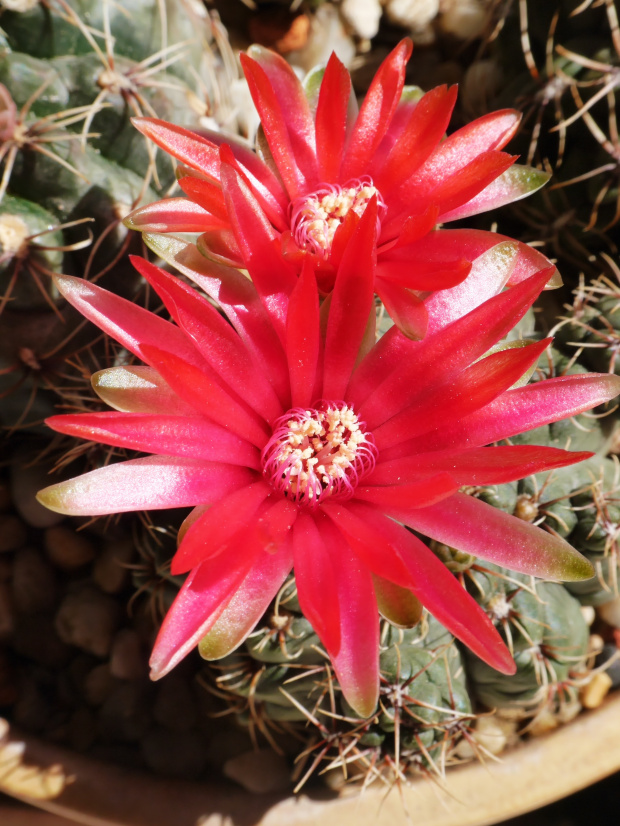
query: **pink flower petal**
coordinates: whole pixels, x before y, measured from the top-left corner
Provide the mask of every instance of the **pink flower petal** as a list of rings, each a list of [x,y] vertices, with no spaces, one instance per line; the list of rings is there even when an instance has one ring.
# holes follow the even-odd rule
[[[428,197],[433,203],[439,206],[440,216],[467,202],[476,196],[510,167],[515,161],[517,156],[512,156],[502,152],[490,151],[479,155],[452,175],[443,179],[439,185],[432,190]],[[420,199],[420,206],[428,200]],[[417,198],[413,203],[414,209],[417,205]]]
[[[382,509],[385,505],[397,507],[401,505],[410,508],[427,507],[450,496],[460,488],[461,484],[454,479],[450,473],[441,471],[420,480],[408,483],[400,482],[391,485],[377,486],[358,486],[355,492],[355,500],[366,501]]]
[[[357,524],[350,522],[347,529],[355,530],[358,544],[366,544],[373,547],[374,553],[397,556],[407,571],[406,577],[403,581],[442,624],[487,663],[503,673],[512,674],[517,669],[503,641],[487,615],[427,546],[409,532],[373,508],[366,505],[351,503],[348,509]]]
[[[422,291],[441,290],[453,287],[462,282],[470,274],[472,263],[464,259],[427,264],[411,260],[409,251],[406,247],[397,249],[380,256],[377,267],[377,276],[392,284],[404,286],[410,289]]]
[[[424,509],[412,509],[400,507],[384,508],[388,514],[412,528],[445,544],[516,571],[548,579],[568,581],[587,579],[595,575],[591,563],[563,539],[545,531],[468,495],[457,493],[448,499]]]
[[[431,431],[402,445],[390,458],[412,453],[438,449],[482,446],[584,412],[612,399],[620,393],[620,377],[608,374],[588,374],[558,377],[507,391],[489,404],[461,420],[437,430]]]
[[[250,280],[237,270],[218,266],[208,261],[198,253],[195,246],[179,238],[147,234],[142,237],[148,247],[164,260],[195,283],[222,308],[227,317],[257,361],[266,365],[266,373],[285,408],[290,407],[290,394],[288,368],[284,350],[274,330],[267,312],[264,308],[255,287]]]
[[[272,491],[266,483],[261,480],[235,490],[222,497],[206,511],[187,526],[180,545],[171,563],[171,574],[176,575],[184,573],[202,563],[205,559],[213,557],[224,551],[230,551],[229,545],[236,546],[239,533],[255,523],[257,513]]]
[[[351,550],[342,534],[336,530],[329,520],[320,519],[319,529],[328,553],[332,561],[340,611],[340,646],[337,652],[328,651],[339,683],[345,698],[349,704],[361,718],[367,718],[374,712],[378,701],[379,687],[379,626],[377,604],[371,575],[359,562],[358,558]]]
[[[294,563],[295,579],[300,606],[304,615],[309,621],[328,651],[336,653],[340,648],[341,639],[340,618],[342,609],[340,605],[334,565],[317,526],[311,516],[301,513],[295,524],[293,532]]]
[[[138,208],[132,212],[124,219],[124,223],[129,229],[152,232],[203,232],[216,228],[224,228],[228,226],[228,221],[215,216],[196,203],[186,198],[168,198]]]
[[[122,462],[97,469],[76,478],[49,486],[38,493],[37,498],[43,505],[51,510],[69,515],[98,515],[142,510],[192,506],[202,503],[216,501],[229,492],[249,483],[254,475],[249,469],[196,459],[164,456],[150,456],[143,458]]]
[[[262,127],[264,131],[280,176],[291,200],[307,191],[308,183],[301,164],[307,168],[308,156],[308,146],[304,145],[303,132],[289,131],[289,106],[284,110],[268,75],[262,66],[246,54],[241,53],[240,59],[251,94],[260,117]]]
[[[402,181],[408,179],[429,156],[439,143],[447,128],[456,101],[457,87],[440,86],[426,93],[412,110],[407,123],[393,145],[380,170],[372,174],[375,184],[386,198],[394,186],[399,186]]]
[[[154,646],[150,661],[151,669],[151,679],[158,680],[175,667],[199,642],[209,632],[226,608],[254,565],[258,564],[263,551],[259,543],[248,533],[246,541],[240,542],[234,554],[222,554],[203,563],[189,575],[165,617]]]
[[[196,170],[206,177],[217,181],[219,177],[219,151],[217,146],[210,141],[191,131],[155,118],[141,118],[132,118],[132,122],[136,129],[186,166]]]
[[[287,351],[291,389],[291,407],[308,407],[314,400],[312,396],[315,387],[320,345],[319,334],[319,301],[315,278],[311,267],[305,263],[296,286],[291,295],[288,308],[286,332],[287,336]]]
[[[528,475],[566,466],[589,458],[593,455],[589,452],[571,452],[551,447],[521,445],[517,446],[497,446],[458,450],[453,449],[428,453],[417,453],[411,457],[379,462],[374,471],[363,480],[369,485],[406,485],[428,475],[442,471],[448,472],[458,485],[478,485],[501,484],[523,478]]]
[[[292,267],[281,258],[275,243],[275,232],[254,197],[248,185],[226,161],[224,153],[221,172],[225,196],[236,238],[247,268],[273,324],[281,339],[284,340],[287,299],[296,283],[296,276]]]
[[[262,449],[268,438],[267,430],[245,405],[219,384],[216,376],[210,369],[199,369],[173,354],[154,346],[148,345],[143,348],[146,358],[157,370],[177,394],[185,401],[214,422],[228,429]]]
[[[303,87],[290,65],[279,54],[254,44],[248,50],[248,55],[259,64],[269,80],[274,95],[284,119],[294,156],[307,184],[313,186],[318,180],[314,122]],[[280,150],[276,135],[274,141],[263,120],[266,135],[275,163],[279,165],[277,156]],[[245,69],[250,60],[242,56],[242,64]],[[255,100],[258,110],[262,113],[259,101]],[[257,83],[256,90],[264,88]]]
[[[83,315],[141,359],[148,361],[144,356],[143,346],[150,344],[159,345],[163,340],[170,350],[193,365],[203,365],[203,360],[192,345],[189,339],[176,326],[135,304],[82,279],[61,275],[54,275],[54,281],[60,293]]]
[[[427,329],[428,317],[424,302],[411,290],[399,284],[392,283],[378,276],[375,280],[375,290],[383,303],[387,312],[401,332],[408,338],[418,340],[424,337]]]
[[[535,168],[523,165],[514,164],[501,175],[488,185],[477,195],[460,206],[441,214],[441,223],[460,219],[498,208],[506,204],[514,202],[534,193],[549,180],[551,174]]]
[[[136,268],[151,285],[162,299],[173,318],[195,343],[196,348],[224,382],[243,398],[264,418],[269,421],[278,417],[282,412],[278,398],[263,372],[263,366],[253,360],[237,333],[209,302],[180,280],[143,259],[132,258],[132,262]]]
[[[551,340],[547,339],[517,349],[513,348],[495,353],[473,364],[450,382],[426,394],[417,402],[409,406],[373,431],[377,447],[380,451],[425,432],[451,424],[455,417],[454,411],[458,411],[459,419],[484,406],[512,386],[529,367],[536,362],[541,353],[547,348]]]
[[[386,133],[396,110],[403,89],[406,64],[411,54],[412,46],[411,42],[407,37],[397,45],[383,62],[373,79],[361,107],[345,152],[339,178],[343,182],[362,175]]]
[[[292,567],[292,545],[290,541],[273,554],[267,553],[261,554],[258,562],[251,569],[209,631],[200,641],[199,646],[200,655],[207,660],[217,660],[231,653],[247,638],[266,611],[280,589]]]
[[[376,200],[373,196],[359,222],[356,231],[344,254],[337,276],[329,308],[325,344],[323,397],[328,400],[342,400],[359,353],[371,311],[374,315],[374,289],[376,226]]]
[[[92,374],[91,383],[98,397],[108,405],[116,410],[123,412],[146,414],[163,414],[193,417],[197,415],[195,409],[180,399],[158,373],[153,368],[143,365],[134,365],[126,367],[115,367],[105,369]]]
[[[333,181],[337,180],[342,160],[346,136],[349,101],[351,93],[351,80],[349,74],[334,52],[333,52],[326,67],[320,89],[316,113],[316,133],[317,159],[319,167],[319,178],[323,181]]]
[[[360,365],[354,375],[346,397],[359,406],[359,414],[371,429],[399,411],[423,392],[427,393],[441,381],[445,381],[479,358],[508,333],[524,315],[544,286],[549,271],[541,271],[522,284],[493,297],[433,335],[418,343],[408,341],[391,329],[380,341],[371,353]],[[434,369],[437,364],[443,365],[441,371]]]
[[[224,462],[260,470],[260,456],[258,450],[248,442],[224,428],[201,418],[170,415],[147,415],[136,413],[105,412],[94,413],[59,415],[46,419],[46,424],[57,432],[110,445],[170,456],[183,456],[215,462]]]

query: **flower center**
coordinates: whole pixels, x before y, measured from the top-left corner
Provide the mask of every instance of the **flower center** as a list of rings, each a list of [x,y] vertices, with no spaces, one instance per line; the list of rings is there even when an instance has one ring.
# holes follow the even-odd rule
[[[334,235],[350,211],[361,217],[372,197],[376,195],[378,208],[377,233],[380,229],[380,220],[385,213],[386,207],[379,192],[374,186],[371,179],[367,177],[355,179],[342,186],[334,184],[326,184],[312,193],[301,197],[290,204],[291,229],[294,240],[298,247],[308,250],[326,259],[329,255]]]
[[[346,499],[352,496],[359,481],[374,468],[377,456],[377,450],[372,436],[350,407],[343,402],[321,402],[311,409],[293,408],[275,422],[272,436],[262,452],[263,474],[273,487],[294,501],[314,508],[328,497]]]

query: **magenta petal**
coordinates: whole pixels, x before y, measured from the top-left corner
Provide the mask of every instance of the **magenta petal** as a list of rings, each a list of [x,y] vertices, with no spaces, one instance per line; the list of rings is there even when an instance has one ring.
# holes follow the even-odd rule
[[[417,453],[413,456],[378,463],[374,471],[363,480],[368,485],[404,485],[417,481],[422,477],[445,470],[460,485],[477,485],[502,484],[523,478],[528,475],[566,466],[590,458],[593,454],[589,452],[572,452],[550,447],[523,445],[511,446],[496,446],[457,450],[453,449],[428,453]]]
[[[407,338],[415,340],[421,339],[426,335],[428,320],[428,316],[424,302],[410,289],[399,284],[391,283],[382,278],[376,277],[375,288],[377,293],[394,323]]]
[[[411,41],[407,38],[401,41],[384,60],[372,81],[361,107],[346,148],[339,178],[343,182],[363,174],[389,127],[399,102],[404,83],[405,68],[412,49]]]
[[[145,360],[142,348],[145,344],[159,345],[164,340],[169,350],[195,365],[201,365],[203,361],[187,337],[174,325],[130,301],[121,298],[82,279],[61,275],[54,275],[54,281],[60,293],[83,315],[141,359]]]
[[[230,551],[229,546],[237,544],[238,534],[256,522],[256,515],[272,490],[261,480],[234,490],[221,498],[205,512],[199,515],[188,525],[184,525],[183,538],[171,564],[171,574],[176,575],[184,573],[223,551]]]
[[[197,416],[195,409],[180,399],[158,373],[153,368],[143,365],[133,365],[126,367],[112,367],[94,373],[91,377],[91,384],[98,397],[111,407],[122,412],[149,414],[165,414],[179,416]]]
[[[219,150],[213,143],[195,133],[183,128],[155,118],[133,118],[132,123],[140,132],[182,163],[213,180],[217,180],[219,176]]]
[[[352,371],[358,358],[370,315],[374,310],[374,290],[376,227],[376,200],[373,196],[361,218],[350,242],[347,246],[340,265],[331,299],[325,341],[323,397],[328,400],[338,400],[343,399]]]
[[[240,436],[247,439],[261,449],[267,441],[267,426],[260,422],[255,414],[238,398],[221,385],[216,375],[206,366],[199,369],[173,354],[150,345],[143,348],[146,359],[153,365],[177,394],[198,412]]]
[[[281,103],[268,75],[262,66],[247,55],[242,53],[240,59],[251,94],[259,114],[262,126],[281,178],[291,199],[298,197],[306,188],[306,178],[301,167],[305,160],[307,168],[308,154],[307,143],[305,146],[303,133],[289,130],[287,121],[288,115]]]
[[[294,564],[295,579],[300,606],[304,615],[310,622],[328,652],[338,652],[341,640],[340,619],[342,608],[339,602],[339,596],[333,561],[324,543],[320,532],[312,517],[301,513],[295,524],[293,532]]]
[[[305,260],[298,282],[291,295],[288,308],[286,329],[287,341],[287,353],[291,386],[291,407],[308,407],[314,400],[312,396],[315,387],[320,345],[319,300],[314,272]]]
[[[255,474],[246,468],[194,459],[164,456],[151,456],[118,463],[100,468],[70,480],[52,485],[40,491],[37,497],[42,504],[51,510],[69,515],[98,515],[143,510],[193,506],[199,504],[216,501],[228,493],[250,482]]]
[[[612,399],[620,393],[620,377],[608,374],[587,374],[558,377],[507,391],[489,404],[465,418],[439,430],[427,433],[418,439],[403,444],[400,455],[450,447],[481,446],[584,412]]]
[[[376,553],[396,555],[407,570],[408,586],[435,617],[458,638],[487,663],[503,673],[510,674],[515,673],[515,665],[506,646],[488,616],[429,548],[409,532],[373,508],[352,503],[350,510],[365,526],[365,530],[360,532],[360,541],[376,546]]]
[[[307,183],[312,186],[317,180],[317,166],[314,123],[306,95],[299,79],[289,64],[279,55],[274,52],[253,44],[248,51],[249,56],[260,66],[268,78],[284,119],[296,162],[299,166]],[[269,130],[265,127],[265,134],[268,140],[272,155],[278,165],[279,145],[277,139],[272,142]],[[251,61],[246,58],[242,62],[245,68]],[[260,104],[256,100],[257,108]]]
[[[167,614],[157,637],[150,660],[151,670],[151,679],[156,680],[161,678],[178,664],[199,642],[209,631],[220,617],[262,552],[260,544],[249,535],[246,542],[240,542],[235,554],[222,554],[203,563],[189,575]]]
[[[253,361],[240,337],[214,307],[194,290],[175,277],[142,259],[132,258],[132,262],[136,268],[158,293],[176,322],[194,340],[196,348],[224,382],[247,401],[264,419],[269,420],[277,418],[282,412],[277,396],[263,373],[263,366]]]
[[[418,343],[407,341],[390,329],[356,371],[349,388],[348,397],[355,403],[360,404],[359,413],[371,429],[392,416],[420,395],[426,394],[441,381],[446,381],[482,356],[512,329],[529,308],[544,286],[549,271],[542,271],[521,284],[490,299],[439,332]],[[441,372],[434,369],[437,364],[443,365]]]
[[[377,447],[380,451],[423,433],[440,428],[444,424],[450,427],[455,417],[454,410],[458,411],[458,416],[462,417],[488,404],[515,383],[549,345],[550,340],[546,339],[518,348],[512,348],[494,353],[468,367],[458,376],[429,392],[373,431]]]
[[[344,537],[326,519],[322,519],[319,528],[328,553],[332,559],[340,609],[340,646],[337,652],[328,651],[338,680],[346,700],[360,717],[367,718],[374,712],[378,701],[379,687],[379,624],[377,604],[371,575],[360,563],[349,547]]]
[[[388,506],[397,507],[401,505],[410,508],[426,507],[448,497],[458,490],[461,484],[454,479],[450,473],[440,471],[421,480],[407,483],[379,486],[358,486],[355,492],[355,499],[365,501],[381,508]]]
[[[275,231],[267,219],[247,184],[235,170],[226,162],[224,153],[221,172],[224,193],[236,239],[251,277],[276,330],[283,341],[288,298],[296,283],[296,276],[292,267],[281,258],[275,243],[276,236]]]
[[[346,135],[347,119],[351,86],[351,77],[335,53],[332,53],[326,67],[320,89],[316,113],[316,133],[317,157],[321,181],[332,181],[337,179],[342,159]]]
[[[424,509],[412,509],[397,507],[384,509],[392,516],[412,528],[445,544],[516,571],[548,579],[567,581],[587,579],[595,575],[591,563],[564,540],[468,495],[458,493],[448,499]]]
[[[149,415],[129,413],[105,412],[104,413],[59,415],[46,419],[46,424],[55,431],[101,443],[169,456],[182,456],[249,467],[260,471],[260,455],[257,449],[244,439],[232,433],[225,428],[196,416],[190,417],[167,415]]]
[[[217,660],[231,653],[247,638],[263,615],[278,592],[293,565],[292,545],[289,541],[275,553],[263,553],[236,590],[233,596],[205,636],[200,640],[199,647],[200,655],[207,660]]]
[[[228,223],[213,215],[197,204],[186,198],[170,198],[140,207],[132,212],[124,221],[127,227],[138,231],[159,232],[197,232],[201,233],[211,229],[228,227]]]
[[[227,317],[257,361],[265,364],[267,374],[285,408],[290,406],[289,378],[285,353],[255,287],[249,279],[236,269],[219,266],[200,255],[193,244],[173,236],[153,235],[143,235],[144,242],[160,257],[199,286],[211,298],[221,306]]]

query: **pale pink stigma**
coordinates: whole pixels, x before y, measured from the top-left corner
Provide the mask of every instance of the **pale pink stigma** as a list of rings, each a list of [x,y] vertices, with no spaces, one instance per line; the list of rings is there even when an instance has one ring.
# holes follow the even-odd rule
[[[377,234],[379,234],[381,221],[387,209],[379,192],[374,186],[369,176],[363,178],[351,180],[343,186],[335,184],[325,184],[310,194],[301,197],[292,202],[289,208],[292,235],[297,246],[319,255],[326,259],[329,255],[334,235],[351,210],[361,217],[372,197],[377,196]]]
[[[374,469],[378,452],[373,438],[351,408],[343,402],[321,402],[311,409],[293,408],[275,422],[272,436],[262,452],[263,474],[274,488],[296,502],[313,508],[328,498],[348,499],[353,495],[359,481]]]

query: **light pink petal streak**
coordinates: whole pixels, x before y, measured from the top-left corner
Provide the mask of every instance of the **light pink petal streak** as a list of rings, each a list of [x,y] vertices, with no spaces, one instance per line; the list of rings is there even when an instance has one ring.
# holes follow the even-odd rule
[[[189,575],[165,617],[154,646],[150,661],[151,669],[151,679],[158,680],[171,670],[192,650],[214,625],[263,553],[261,545],[249,534],[240,542],[234,554],[222,554],[201,564]]]
[[[332,560],[340,610],[340,646],[337,652],[328,651],[345,698],[359,716],[365,719],[374,712],[378,701],[379,687],[379,627],[377,603],[371,575],[348,546],[346,540],[327,519],[320,519],[319,529],[328,553]]]
[[[292,544],[289,540],[275,553],[262,553],[207,634],[200,641],[199,648],[201,656],[207,660],[217,660],[231,653],[247,638],[266,611],[280,589],[292,567]]]
[[[189,458],[162,456],[151,456],[114,464],[94,470],[73,479],[55,484],[40,491],[37,499],[51,510],[69,515],[99,515],[141,510],[186,507],[217,501],[223,496],[251,482],[255,474],[245,468]]]
[[[158,373],[152,368],[145,365],[131,365],[133,366],[107,368],[91,375],[91,383],[99,398],[117,411],[146,414],[162,414],[195,417],[197,414],[194,408],[180,399]]]
[[[516,571],[544,578],[568,581],[586,579],[594,575],[594,570],[588,561],[564,540],[475,498],[461,493],[457,494],[426,509],[412,509],[400,507],[385,507],[386,513],[417,531],[450,546]]]

